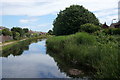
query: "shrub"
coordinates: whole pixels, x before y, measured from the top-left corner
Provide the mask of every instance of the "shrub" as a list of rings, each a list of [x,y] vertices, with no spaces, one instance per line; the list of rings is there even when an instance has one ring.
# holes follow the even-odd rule
[[[96,41],[95,37],[92,35],[86,34],[88,33],[76,33],[74,36],[75,41],[76,39],[77,44],[82,44],[91,45],[95,43]]]
[[[120,28],[114,28],[113,30],[113,34],[116,35],[120,35]]]
[[[84,32],[93,33],[97,31],[97,30],[101,30],[99,29],[101,28],[93,24],[88,23],[86,24],[81,25],[79,31],[83,32],[82,31]]]
[[[106,29],[103,31],[107,34],[114,35],[120,35],[120,28],[108,28],[110,29]]]

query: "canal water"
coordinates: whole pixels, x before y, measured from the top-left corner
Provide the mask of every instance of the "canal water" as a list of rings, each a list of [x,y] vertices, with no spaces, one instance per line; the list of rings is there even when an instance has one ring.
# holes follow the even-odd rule
[[[39,41],[28,44],[30,45],[24,46],[24,43],[19,45],[22,47],[20,47],[16,46],[12,49],[14,49],[12,52],[9,50],[13,50],[11,49],[10,48],[7,52],[3,53],[5,52],[2,53],[5,54],[2,58],[2,77],[5,78],[68,78],[68,76],[63,72],[61,72],[57,65],[57,64],[52,57],[48,54],[46,54],[46,40],[40,40],[42,41],[37,40]],[[17,49],[14,48],[19,48]]]

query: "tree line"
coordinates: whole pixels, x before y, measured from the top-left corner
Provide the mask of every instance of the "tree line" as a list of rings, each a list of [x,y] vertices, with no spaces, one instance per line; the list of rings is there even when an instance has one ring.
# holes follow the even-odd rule
[[[27,28],[14,27],[10,29],[6,28],[2,29],[2,35],[5,36],[13,36],[13,39],[16,40],[17,40],[24,37],[30,37],[29,29]]]

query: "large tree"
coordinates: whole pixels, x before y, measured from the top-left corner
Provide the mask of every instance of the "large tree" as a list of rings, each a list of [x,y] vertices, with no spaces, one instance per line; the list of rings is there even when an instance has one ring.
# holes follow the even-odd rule
[[[13,37],[13,39],[18,40],[20,39],[20,34],[18,32],[12,31]]]
[[[99,21],[94,14],[86,9],[82,6],[77,5],[74,5],[70,6],[71,7],[65,9],[65,10],[58,12],[60,13],[56,16],[58,17],[54,20],[53,27],[54,25],[53,29],[53,33],[56,35],[64,35],[73,34],[77,32],[78,32],[80,26],[87,23],[91,23],[97,25],[99,25]]]
[[[54,31],[50,30],[49,29],[48,34],[52,35],[54,33],[52,32]]]
[[[23,29],[19,27],[14,27],[10,30],[16,32],[18,32],[20,35],[20,37],[24,36],[24,32],[25,33]]]
[[[29,29],[27,28],[23,28],[23,31],[26,33],[28,33]]]
[[[12,32],[7,28],[6,28],[2,30],[2,34],[5,36],[11,36],[12,34]]]

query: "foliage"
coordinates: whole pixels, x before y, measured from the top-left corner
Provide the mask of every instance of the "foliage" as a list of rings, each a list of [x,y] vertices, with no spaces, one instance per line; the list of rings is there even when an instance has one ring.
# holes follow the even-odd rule
[[[0,30],[0,35],[2,35],[2,30]]]
[[[107,34],[114,35],[120,35],[120,28],[108,28],[110,29],[106,29],[103,31]]]
[[[25,33],[26,37],[31,37],[31,34],[29,33]]]
[[[52,32],[54,31],[50,30],[49,29],[48,34],[52,35],[54,33]]]
[[[32,37],[36,37],[40,35],[36,33],[34,33],[33,32]]]
[[[79,31],[84,32],[93,33],[101,29],[100,28],[100,27],[93,24],[88,23],[86,24],[81,25]]]
[[[11,36],[12,34],[11,30],[10,32],[9,29],[6,28],[2,30],[2,34],[5,36]]]
[[[14,41],[15,40],[19,40],[20,38],[20,34],[17,32],[14,31],[12,32],[13,36]]]
[[[24,36],[24,32],[22,28],[18,27],[14,27],[10,30],[12,31],[17,32],[21,35],[19,36],[22,37]]]
[[[59,15],[58,13],[57,17],[54,21],[53,26],[54,24],[53,33],[56,35],[64,35],[73,34],[77,32],[78,32],[80,26],[87,23],[91,23],[97,25],[99,25],[99,22],[95,15],[91,12],[86,9],[82,6],[77,5],[74,5],[70,6],[71,7],[65,9],[65,10],[59,12]]]
[[[53,37],[47,40],[47,50],[50,50],[53,54],[56,53],[60,55],[60,58],[64,58],[66,61],[71,63],[71,65],[83,65],[90,66],[96,70],[95,77],[98,78],[119,78],[120,73],[119,70],[120,69],[118,65],[118,58],[119,50],[120,36],[116,36],[106,35],[101,33],[101,34],[94,35],[85,33],[75,33],[77,34],[67,36],[63,36]]]
[[[27,28],[23,28],[23,31],[26,33],[28,33],[29,29]]]

